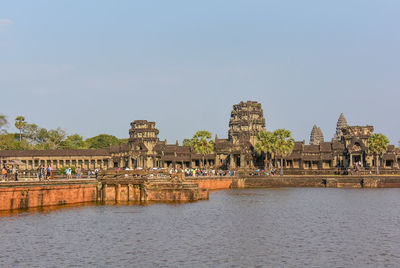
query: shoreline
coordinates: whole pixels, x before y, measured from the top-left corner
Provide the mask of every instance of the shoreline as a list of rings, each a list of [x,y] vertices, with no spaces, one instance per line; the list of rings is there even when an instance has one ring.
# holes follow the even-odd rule
[[[210,191],[230,189],[259,188],[309,187],[321,188],[400,188],[400,175],[392,176],[271,176],[213,177],[188,177],[183,181],[179,182],[171,181],[144,181],[140,179],[83,179],[40,181],[8,181],[0,183],[0,211],[9,211],[14,210],[84,203],[104,203],[135,202],[139,204],[156,203],[171,203],[194,202],[200,200],[208,200]]]

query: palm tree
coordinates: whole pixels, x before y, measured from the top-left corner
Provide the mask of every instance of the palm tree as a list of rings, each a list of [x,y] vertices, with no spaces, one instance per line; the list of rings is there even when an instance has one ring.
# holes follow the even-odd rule
[[[273,132],[269,132],[264,130],[260,131],[257,135],[257,142],[255,145],[255,151],[259,154],[264,153],[265,155],[265,166],[267,161],[267,154],[271,154],[270,155],[272,159],[275,155],[276,153],[276,137]]]
[[[274,135],[276,139],[276,154],[280,155],[281,169],[280,174],[282,177],[283,173],[283,158],[290,154],[294,147],[294,139],[292,136],[291,131],[284,129],[278,129],[274,131]]]
[[[384,135],[379,133],[375,133],[370,136],[368,140],[368,146],[371,151],[375,156],[376,174],[379,175],[379,163],[380,159],[385,151],[386,151],[389,143],[390,142],[388,138]]]
[[[209,154],[213,152],[214,148],[214,143],[211,139],[212,135],[210,132],[206,131],[200,131],[196,132],[192,139],[192,142],[194,150],[198,153],[202,155],[203,167],[205,166],[205,154]]]
[[[26,124],[24,116],[18,116],[17,118],[16,116],[15,122],[15,126],[18,130],[19,128],[20,134],[20,143],[22,139],[22,131],[25,127],[27,123]]]

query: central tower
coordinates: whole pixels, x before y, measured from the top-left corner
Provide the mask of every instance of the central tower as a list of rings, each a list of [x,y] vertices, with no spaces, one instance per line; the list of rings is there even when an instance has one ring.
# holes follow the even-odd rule
[[[132,122],[131,123],[131,128],[129,131],[130,138],[129,139],[129,143],[132,144],[137,144],[141,143],[145,145],[147,150],[152,151],[155,146],[159,140],[158,138],[159,130],[155,128],[155,122],[150,122],[146,120],[136,120]]]
[[[248,141],[254,146],[257,141],[257,135],[260,131],[265,130],[266,123],[263,115],[263,111],[260,103],[253,101],[249,101],[245,102],[240,102],[239,104],[233,105],[233,111],[232,109],[229,125],[228,139],[235,145],[239,145],[240,141]]]

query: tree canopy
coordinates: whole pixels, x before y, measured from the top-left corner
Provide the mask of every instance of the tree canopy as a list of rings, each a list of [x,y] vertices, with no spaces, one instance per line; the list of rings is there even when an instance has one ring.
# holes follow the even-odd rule
[[[48,129],[40,127],[36,124],[26,122],[24,116],[18,116],[15,120],[15,127],[19,130],[19,134],[8,134],[4,128],[8,123],[6,118],[4,115],[0,115],[0,150],[7,150],[46,149],[82,149],[93,148],[91,149],[107,148],[111,145],[115,145],[128,142],[128,139],[119,139],[113,135],[101,134],[84,140],[83,137],[78,134],[67,135],[66,131],[60,128],[52,129]]]
[[[16,116],[15,123],[15,127],[20,131],[19,140],[22,141],[22,131],[25,127],[26,125],[25,118],[22,116],[18,116],[17,118]]]
[[[260,154],[265,153],[267,158],[268,153],[272,156],[270,157],[280,156],[281,162],[281,175],[283,175],[283,158],[290,154],[293,149],[294,145],[294,139],[292,136],[291,131],[284,129],[278,129],[273,132],[263,131],[259,132],[257,136],[257,142],[255,145],[255,151]]]
[[[83,138],[83,137],[78,134],[72,134],[74,135],[67,136],[67,137],[60,145],[61,148],[64,149],[85,149],[87,148],[87,144]]]
[[[192,146],[192,140],[190,139],[184,139],[182,144],[184,145],[182,146]]]
[[[104,134],[100,134],[100,135],[90,138],[86,140],[87,146],[88,148],[93,149],[100,149],[109,148],[110,145],[117,145],[121,143],[121,141],[116,137],[112,135]]]
[[[4,128],[8,123],[8,122],[5,115],[1,115],[0,113],[0,133],[2,133],[7,132],[4,129]]]
[[[380,133],[374,133],[369,137],[368,142],[368,147],[370,151],[374,154],[376,158],[375,162],[376,170],[376,174],[379,174],[379,159],[386,150],[390,141],[389,140],[386,136]]]
[[[213,152],[214,150],[214,143],[212,139],[212,135],[209,131],[205,131],[203,130],[201,131],[197,131],[194,135],[191,141],[191,143],[195,151],[196,152],[202,155],[203,161],[203,167],[204,165],[204,156]]]
[[[255,149],[258,154],[264,153],[267,154],[269,153],[272,157],[275,155],[276,151],[276,137],[273,132],[271,132],[263,130],[264,131],[260,131],[257,135],[257,142],[255,145]]]

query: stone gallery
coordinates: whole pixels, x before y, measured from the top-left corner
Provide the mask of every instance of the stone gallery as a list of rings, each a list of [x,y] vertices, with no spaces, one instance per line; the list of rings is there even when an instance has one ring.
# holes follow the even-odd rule
[[[56,169],[67,166],[78,166],[84,169],[141,168],[201,168],[203,164],[203,156],[194,151],[190,146],[181,146],[177,144],[168,144],[158,138],[159,131],[153,122],[145,120],[136,120],[131,123],[128,143],[114,146],[104,149],[52,150],[26,150],[16,151],[10,150],[0,151],[0,161],[2,165],[18,160],[20,170],[34,170],[40,165],[45,166],[50,165]],[[315,174],[343,174],[356,165],[360,170],[369,171],[375,166],[375,159],[368,148],[368,139],[373,132],[373,126],[349,126],[343,114],[341,114],[337,123],[336,133],[330,142],[325,142],[321,129],[315,125],[312,129],[309,145],[302,141],[297,141],[292,152],[283,161],[286,174],[310,175]],[[261,104],[254,101],[247,101],[234,105],[229,122],[228,139],[221,139],[216,136],[214,142],[214,153],[204,156],[206,167],[234,170],[232,169],[245,169],[249,170],[264,169],[265,165],[265,155],[260,155],[255,152],[254,148],[259,132],[266,129],[266,124]],[[390,144],[380,161],[381,172],[389,174],[399,172],[400,158],[400,151]],[[280,159],[278,155],[271,163],[276,163],[276,167],[280,168]]]

